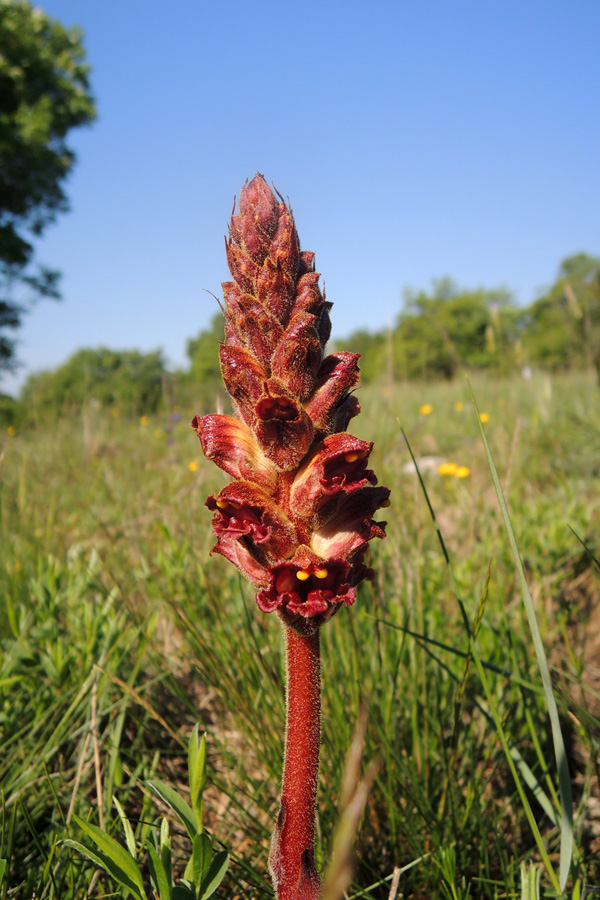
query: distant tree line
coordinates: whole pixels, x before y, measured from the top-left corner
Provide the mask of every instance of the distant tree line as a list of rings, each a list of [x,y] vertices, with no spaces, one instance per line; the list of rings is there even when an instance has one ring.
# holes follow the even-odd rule
[[[579,254],[565,259],[560,266],[557,279],[551,289],[528,307],[517,307],[510,293],[502,289],[463,290],[448,278],[434,282],[432,292],[406,293],[404,308],[391,328],[375,332],[360,329],[335,345],[337,349],[349,349],[362,354],[361,367],[363,382],[373,381],[384,375],[393,380],[451,378],[464,369],[488,370],[503,374],[529,366],[554,371],[595,366],[600,382],[600,258]]]
[[[160,351],[144,354],[137,351],[114,351],[102,347],[97,349],[83,349],[74,354],[65,364],[54,370],[32,375],[27,379],[20,396],[21,402],[27,407],[43,413],[46,409],[53,414],[67,414],[81,410],[85,405],[92,403],[100,407],[119,407],[127,416],[157,409],[161,401],[165,365]]]
[[[414,379],[450,379],[463,370],[487,370],[503,376],[526,366],[554,371],[595,367],[600,383],[600,258],[582,254],[566,258],[560,265],[557,280],[547,292],[528,307],[517,307],[510,293],[502,289],[461,290],[450,278],[434,282],[431,292],[405,293],[405,306],[390,329],[372,332],[362,329],[333,344],[333,348],[360,352],[363,383],[385,378],[394,381]],[[16,417],[50,417],[75,412],[92,402],[99,407],[116,407],[127,416],[156,412],[163,404],[184,406],[201,413],[228,402],[221,383],[218,347],[223,338],[223,317],[219,311],[212,319],[209,327],[187,342],[188,368],[177,372],[168,372],[161,352],[115,351],[104,348],[80,350],[58,369],[29,376],[17,402],[0,395],[0,420],[11,423]]]

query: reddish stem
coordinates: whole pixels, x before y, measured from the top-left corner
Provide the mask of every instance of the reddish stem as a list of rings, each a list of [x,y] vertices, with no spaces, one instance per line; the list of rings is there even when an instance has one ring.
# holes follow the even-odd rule
[[[280,810],[272,841],[269,865],[275,888],[277,900],[318,900],[321,894],[321,886],[314,859],[316,805],[320,746],[320,699],[321,687],[320,664],[320,637],[318,629],[310,635],[302,635],[286,626],[287,676],[287,709],[285,751]]]

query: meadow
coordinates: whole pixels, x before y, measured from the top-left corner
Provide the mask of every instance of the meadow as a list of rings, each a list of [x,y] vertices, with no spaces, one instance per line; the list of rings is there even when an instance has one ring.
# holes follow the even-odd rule
[[[128,895],[62,840],[82,837],[74,815],[121,834],[112,796],[118,797],[139,837],[160,811],[142,783],[153,776],[184,790],[187,739],[197,721],[207,736],[209,781],[205,797],[206,823],[216,843],[230,849],[232,861],[218,898],[269,898],[272,892],[266,866],[272,822],[277,810],[284,720],[283,639],[277,618],[259,613],[250,587],[219,556],[208,557],[213,540],[205,497],[225,483],[225,476],[205,460],[189,421],[201,409],[174,408],[136,420],[89,403],[83,410],[0,438],[0,784],[1,788],[0,855],[6,862],[0,897],[71,899]],[[392,492],[387,538],[369,551],[376,579],[361,587],[356,606],[341,611],[323,630],[323,727],[318,829],[320,866],[330,860],[345,758],[362,709],[367,714],[362,768],[375,759],[375,774],[356,840],[356,867],[347,898],[452,900],[562,896],[556,885],[560,849],[558,784],[549,716],[520,585],[467,382],[461,377],[441,384],[376,382],[358,391],[363,411],[349,431],[374,442],[373,467]],[[546,652],[566,746],[573,794],[573,858],[565,896],[584,898],[600,891],[600,390],[591,372],[494,379],[473,375],[472,386],[509,506],[512,524]],[[174,838],[174,854],[183,853],[184,835]],[[419,480],[403,432],[419,465]]]

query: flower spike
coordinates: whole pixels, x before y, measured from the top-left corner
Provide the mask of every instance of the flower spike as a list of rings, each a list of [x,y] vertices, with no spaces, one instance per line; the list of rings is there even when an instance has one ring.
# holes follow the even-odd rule
[[[359,377],[358,354],[347,353],[324,354],[330,329],[329,312],[331,305],[322,294],[312,252],[301,250],[292,211],[259,173],[241,189],[237,211],[232,215],[226,247],[232,281],[224,282],[225,341],[220,350],[222,374],[239,420],[217,414],[193,419],[204,453],[234,478],[261,495],[261,521],[269,521],[269,539],[246,517],[243,527],[223,527],[227,512],[216,508],[214,497],[207,504],[217,510],[212,524],[219,539],[216,550],[232,560],[255,585],[257,581],[256,565],[269,571],[269,587],[258,592],[257,603],[263,611],[275,610],[285,622],[303,633],[318,627],[340,608],[341,586],[346,583],[353,588],[368,569],[355,565],[356,554],[373,536],[384,537],[384,526],[371,520],[389,492],[377,486],[377,478],[366,465],[373,445],[345,434],[349,420],[361,410],[352,392]],[[298,554],[312,553],[315,546],[322,555],[315,567],[339,572],[347,566],[349,578],[312,589],[278,592],[276,582]],[[231,547],[234,541],[241,543],[236,553]],[[350,493],[357,493],[352,503],[347,502]],[[273,598],[290,594],[285,602]]]

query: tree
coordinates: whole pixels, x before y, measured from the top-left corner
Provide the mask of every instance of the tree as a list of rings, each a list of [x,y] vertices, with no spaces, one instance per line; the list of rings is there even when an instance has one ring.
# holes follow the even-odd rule
[[[95,118],[95,105],[90,92],[81,32],[76,28],[67,29],[24,0],[0,0],[0,370],[13,368],[15,363],[15,343],[7,333],[19,327],[27,305],[40,296],[58,298],[58,273],[42,267],[32,272],[33,248],[30,239],[41,235],[58,214],[69,209],[63,185],[75,162],[75,156],[66,143],[67,134],[72,128],[88,124]],[[26,298],[14,295],[24,291]]]
[[[342,340],[333,341],[333,351],[348,351],[361,354],[360,365],[360,373],[361,383],[365,384],[376,380],[388,371],[389,365],[386,369],[385,353],[388,343],[388,336],[386,332],[371,332],[366,329],[358,329]]]
[[[555,284],[529,308],[524,343],[528,358],[533,362],[553,370],[571,368],[596,367],[600,381],[600,258],[580,253],[564,259],[560,266]]]
[[[213,315],[208,329],[200,331],[197,337],[187,340],[186,353],[190,361],[190,369],[183,375],[182,382],[183,392],[180,392],[180,401],[186,405],[191,404],[198,412],[214,410],[216,404],[229,402],[223,388],[220,365],[219,348],[224,339],[224,318],[220,311]]]
[[[192,380],[202,383],[221,382],[221,374],[219,354],[219,347],[224,339],[224,322],[222,312],[216,312],[211,320],[209,329],[200,331],[197,337],[188,340],[186,348],[186,354],[190,360],[190,366],[189,375]]]
[[[37,419],[47,416],[54,418],[66,412],[79,411],[89,402],[95,402],[100,407],[117,407],[128,415],[150,413],[156,411],[162,401],[162,389],[165,370],[161,352],[157,351],[144,354],[137,351],[115,351],[100,347],[96,349],[84,349],[77,352],[65,363],[55,370],[31,375],[22,389],[20,400],[28,415]]]
[[[396,373],[401,378],[453,378],[462,367],[506,369],[513,361],[513,346],[517,333],[517,315],[510,294],[503,289],[460,290],[449,278],[434,281],[432,295],[406,293],[406,308],[399,317],[398,324],[393,336],[393,351]]]

